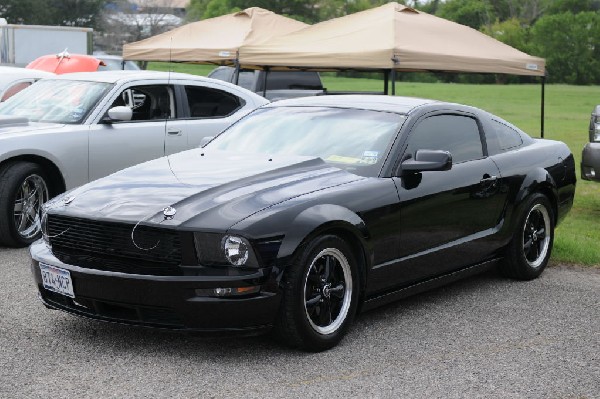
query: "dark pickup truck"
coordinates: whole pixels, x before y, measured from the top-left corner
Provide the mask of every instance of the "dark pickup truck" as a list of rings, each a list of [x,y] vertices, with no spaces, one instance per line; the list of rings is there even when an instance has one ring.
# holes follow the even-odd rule
[[[318,72],[298,71],[271,71],[267,73],[261,70],[251,70],[241,69],[237,84],[260,95],[261,95],[272,101],[300,97],[321,95],[325,93],[320,77]],[[231,67],[221,66],[212,71],[207,77],[233,83],[235,83],[235,69]],[[265,73],[266,75],[266,91],[265,88]]]

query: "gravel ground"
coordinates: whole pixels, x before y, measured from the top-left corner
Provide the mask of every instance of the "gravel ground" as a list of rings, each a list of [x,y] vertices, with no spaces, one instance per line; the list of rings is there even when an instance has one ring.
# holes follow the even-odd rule
[[[322,354],[309,354],[281,348],[267,337],[243,338],[207,338],[178,333],[120,326],[81,319],[60,312],[47,310],[38,302],[30,274],[27,251],[0,248],[0,263],[3,277],[0,285],[0,398],[271,398],[352,398],[600,398],[600,270],[553,266],[533,282],[516,282],[505,279],[493,272],[472,278],[359,315],[346,339],[337,347]]]

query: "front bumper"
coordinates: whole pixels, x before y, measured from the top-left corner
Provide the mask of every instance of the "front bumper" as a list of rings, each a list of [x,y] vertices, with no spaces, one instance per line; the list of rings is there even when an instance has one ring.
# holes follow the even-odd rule
[[[593,142],[586,144],[582,152],[581,175],[582,179],[587,180],[591,180],[595,181],[600,182],[600,143]]]
[[[80,316],[99,320],[141,326],[209,332],[224,331],[246,334],[254,333],[269,329],[272,325],[279,307],[280,297],[267,269],[261,269],[245,273],[232,273],[224,269],[221,275],[199,276],[152,276],[93,270],[65,264],[52,255],[46,244],[39,240],[30,247],[32,261],[31,268],[34,279],[39,291],[40,298],[47,307],[60,310]],[[72,298],[44,289],[39,264],[40,262],[70,271],[76,298]],[[256,286],[261,285],[261,292],[245,297],[210,297],[199,295],[197,289],[204,292],[216,288]]]

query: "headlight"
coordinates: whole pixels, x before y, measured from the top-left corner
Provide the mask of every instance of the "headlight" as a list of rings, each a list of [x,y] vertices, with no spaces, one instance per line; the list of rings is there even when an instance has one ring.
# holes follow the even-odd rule
[[[249,241],[243,237],[232,235],[226,235],[210,233],[194,233],[194,240],[197,255],[200,265],[207,266],[218,266],[259,267],[259,262]]]
[[[249,258],[251,250],[251,247],[248,241],[241,237],[235,236],[225,236],[223,239],[223,247],[225,256],[230,263],[235,266],[241,266],[246,264]]]
[[[49,246],[50,246],[48,228],[48,216],[47,211],[45,206],[42,206],[40,220],[40,227],[43,241]]]

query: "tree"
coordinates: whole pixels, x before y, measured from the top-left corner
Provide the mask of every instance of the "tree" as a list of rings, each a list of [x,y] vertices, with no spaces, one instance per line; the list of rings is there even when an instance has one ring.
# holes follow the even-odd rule
[[[545,58],[547,62],[547,67],[552,81],[573,84],[596,84],[600,83],[600,37],[600,14],[595,12],[584,12],[576,14],[568,12],[545,16],[538,20],[532,29],[532,44],[534,53]]]
[[[172,9],[170,0],[162,1],[160,4],[153,0],[138,0],[138,7],[132,7],[127,0],[113,0],[113,6],[105,9],[102,15],[102,25],[100,31],[101,33],[94,38],[97,46],[110,53],[121,53],[123,43],[138,41],[172,29],[181,24],[182,19],[170,13]]]
[[[22,24],[53,25],[87,27],[96,28],[100,21],[99,17],[101,9],[105,6],[106,0],[2,0],[2,4],[0,4],[0,17],[6,18],[9,23]]]
[[[440,17],[477,29],[484,25],[496,20],[493,8],[491,6],[488,2],[477,0],[448,0],[440,6],[437,15]]]
[[[480,30],[484,33],[506,44],[525,52],[530,52],[529,35],[529,27],[523,24],[517,18],[512,18],[502,22],[498,21],[490,25],[485,26]]]

